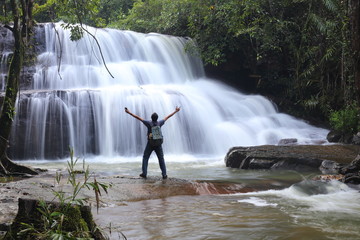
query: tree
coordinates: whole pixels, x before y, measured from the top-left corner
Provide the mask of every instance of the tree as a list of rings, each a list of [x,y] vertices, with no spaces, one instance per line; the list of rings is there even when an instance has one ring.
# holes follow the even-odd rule
[[[0,19],[0,22],[3,22],[5,27],[11,31],[14,37],[14,41],[13,54],[10,62],[7,79],[4,100],[0,112],[0,174],[6,175],[10,175],[22,173],[33,174],[37,174],[34,170],[14,163],[8,157],[6,152],[9,144],[9,138],[12,124],[15,113],[15,106],[19,88],[20,74],[26,55],[25,49],[28,45],[32,35],[32,27],[34,23],[33,15],[51,9],[56,17],[60,16],[68,22],[62,26],[71,30],[71,39],[76,40],[80,39],[86,30],[82,25],[84,21],[91,22],[97,25],[103,21],[96,16],[100,0],[83,1],[81,0],[49,0],[45,1],[23,0],[5,0],[0,3],[1,10],[3,11],[3,15]]]
[[[235,55],[242,60],[235,63],[237,69],[242,69],[259,78],[257,82],[257,91],[272,98],[282,108],[297,110],[290,113],[303,117],[304,113],[325,120],[331,109],[338,109],[347,104],[354,98],[356,88],[360,90],[360,70],[359,49],[359,1],[355,0],[344,1],[328,0],[281,0],[277,1],[251,0],[230,0],[226,1],[216,0],[181,0],[177,1],[165,0],[137,0],[127,17],[118,21],[117,26],[123,28],[144,32],[154,31],[167,34],[182,36],[189,36],[195,40],[204,63],[210,65],[222,65],[226,64],[234,66],[234,62],[225,63]],[[350,37],[352,32],[352,39],[353,51],[350,47]],[[351,34],[349,25],[350,21],[352,29]]]
[[[351,29],[352,36],[351,37],[351,41],[353,53],[354,76],[355,84],[357,92],[357,96],[358,105],[360,105],[360,2],[357,0],[351,0],[349,1],[350,9],[349,14]]]
[[[117,20],[120,15],[124,14],[128,14],[129,9],[131,9],[135,0],[101,0],[101,4],[98,15],[99,16],[104,19],[106,25],[107,25],[112,22]]]
[[[8,157],[6,151],[9,143],[8,141],[15,112],[15,105],[19,86],[20,76],[20,72],[23,65],[23,60],[25,49],[29,41],[31,34],[31,28],[33,23],[32,18],[33,1],[29,0],[18,2],[14,0],[10,0],[9,5],[4,4],[3,8],[9,6],[11,10],[12,20],[12,26],[8,25],[4,25],[13,33],[14,39],[14,49],[9,68],[5,93],[5,95],[0,113],[0,174],[8,174],[18,172],[33,174],[37,173],[31,169],[13,163]]]

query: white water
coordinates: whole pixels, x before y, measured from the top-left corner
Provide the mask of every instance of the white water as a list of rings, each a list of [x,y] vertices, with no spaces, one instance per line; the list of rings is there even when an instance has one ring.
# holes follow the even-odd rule
[[[17,141],[23,148],[17,151],[24,152],[24,158],[44,159],[63,158],[69,146],[73,147],[77,156],[86,157],[95,155],[109,158],[125,156],[141,156],[146,140],[146,129],[141,123],[124,113],[124,107],[128,107],[132,112],[148,120],[153,112],[157,112],[161,118],[174,111],[176,106],[181,106],[181,111],[168,121],[163,128],[165,140],[164,147],[166,154],[181,155],[185,154],[193,156],[203,155],[212,156],[223,156],[230,147],[269,144],[277,144],[281,138],[297,138],[300,143],[312,143],[318,140],[324,140],[327,130],[316,128],[288,115],[279,113],[271,102],[259,95],[246,95],[220,83],[205,77],[201,61],[185,52],[186,39],[156,34],[146,34],[108,29],[88,29],[99,41],[106,64],[114,78],[107,72],[94,39],[86,34],[80,41],[74,42],[69,41],[69,32],[56,25],[49,24],[45,26],[46,50],[38,56],[37,70],[34,76],[34,89],[37,93],[22,96],[19,112],[27,111],[27,123],[23,128],[15,127],[12,136],[19,136],[25,132],[25,136]]]
[[[13,37],[11,32],[9,31],[3,31],[0,35],[0,84],[0,91],[4,91],[6,82],[6,77],[8,73],[8,68],[5,66],[7,66],[9,61],[9,57],[12,56],[11,45],[13,41]]]

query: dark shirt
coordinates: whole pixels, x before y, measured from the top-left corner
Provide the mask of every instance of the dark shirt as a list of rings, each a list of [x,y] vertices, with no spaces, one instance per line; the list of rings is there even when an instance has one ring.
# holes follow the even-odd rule
[[[164,126],[165,121],[164,119],[156,122],[154,122],[150,120],[144,120],[142,121],[143,123],[147,128],[148,130],[147,135],[148,137],[151,132],[151,127],[156,126],[160,126],[161,128],[163,124]]]

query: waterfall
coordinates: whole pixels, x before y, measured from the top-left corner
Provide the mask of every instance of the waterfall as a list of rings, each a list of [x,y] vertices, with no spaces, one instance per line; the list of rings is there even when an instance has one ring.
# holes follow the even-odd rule
[[[13,43],[14,43],[12,34],[9,30],[4,28],[0,29],[0,93],[5,90],[6,81],[6,77],[8,73],[7,64],[8,66],[9,59],[12,55],[12,47]]]
[[[147,34],[109,29],[87,28],[95,36],[101,47],[101,54],[94,38],[87,34],[80,40],[73,42],[69,40],[70,32],[61,28],[59,24],[45,24],[45,49],[39,54],[33,81],[32,90],[24,91],[18,100],[16,118],[12,133],[12,142],[16,149],[11,150],[15,159],[49,159],[66,157],[70,145],[78,156],[100,155],[108,157],[141,155],[146,143],[146,128],[143,124],[124,112],[124,107],[145,119],[150,119],[151,114],[156,111],[161,119],[174,111],[176,106],[181,107],[181,111],[168,120],[163,127],[164,147],[167,154],[211,155],[225,155],[229,147],[269,144],[277,144],[281,138],[296,138],[301,143],[312,143],[319,140],[325,140],[326,130],[313,127],[302,121],[285,114],[279,113],[270,101],[260,95],[247,95],[205,76],[201,59],[184,51],[193,42],[189,39],[152,33]],[[109,74],[102,60],[102,55],[111,74]]]

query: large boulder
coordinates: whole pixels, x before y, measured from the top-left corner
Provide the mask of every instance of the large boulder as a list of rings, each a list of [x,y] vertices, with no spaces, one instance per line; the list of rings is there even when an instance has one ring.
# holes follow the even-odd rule
[[[224,160],[227,167],[245,169],[288,169],[300,171],[317,170],[328,173],[337,173],[339,169],[349,163],[357,156],[358,150],[358,146],[352,145],[286,145],[282,146],[274,145],[262,145],[264,146],[242,147],[234,147],[230,149],[226,155]]]

